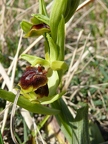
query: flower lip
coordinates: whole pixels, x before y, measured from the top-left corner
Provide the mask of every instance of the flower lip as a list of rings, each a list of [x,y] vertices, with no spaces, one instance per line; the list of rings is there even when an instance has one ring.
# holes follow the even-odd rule
[[[40,97],[47,96],[48,96],[49,92],[48,85],[47,84],[43,86],[38,88],[35,92],[35,93],[40,95]]]
[[[30,28],[33,29],[40,29],[45,28],[50,29],[50,28],[47,24],[43,23],[38,24],[34,25]]]
[[[46,77],[47,71],[43,68],[45,67],[40,66],[36,67],[30,67],[30,66],[26,68],[26,70],[22,76],[19,83],[20,87],[24,90],[26,90],[30,88],[31,86],[33,89],[33,91],[37,90],[38,88],[43,86],[46,85],[47,81],[47,75]]]

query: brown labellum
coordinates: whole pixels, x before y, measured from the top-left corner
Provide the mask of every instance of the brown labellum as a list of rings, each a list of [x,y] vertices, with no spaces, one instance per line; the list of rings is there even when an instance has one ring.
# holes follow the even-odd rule
[[[30,89],[28,88],[33,87],[33,91],[34,90],[36,94],[40,95],[40,97],[44,96],[48,96],[49,90],[48,92],[47,80],[48,82],[47,75],[46,77],[47,71],[43,68],[45,67],[40,66],[36,67],[29,67],[31,66],[27,67],[25,72],[23,74],[20,80],[19,84],[22,89],[25,90]]]
[[[49,92],[47,83],[46,85],[39,88],[34,92],[39,95],[41,96],[39,97],[48,96]]]
[[[44,23],[42,23],[40,24],[34,25],[30,28],[33,29],[40,29],[45,28],[50,29],[48,25]]]

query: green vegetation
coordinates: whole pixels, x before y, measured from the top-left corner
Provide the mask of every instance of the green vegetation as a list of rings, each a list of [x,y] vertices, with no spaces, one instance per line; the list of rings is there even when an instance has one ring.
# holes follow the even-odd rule
[[[0,140],[1,144],[10,143],[24,143],[22,144],[30,143],[32,144],[41,143],[80,144],[105,144],[108,140],[108,132],[107,128],[108,114],[108,60],[107,56],[108,40],[107,41],[108,33],[108,4],[107,0],[100,1],[92,1],[79,10],[75,12],[78,5],[79,0],[60,0],[61,3],[56,0],[54,0],[53,6],[50,6],[51,0],[39,0],[39,6],[37,1],[20,1],[8,1],[0,2],[0,29],[1,33],[0,40],[0,87],[1,85],[0,94],[0,108],[1,114],[0,118],[1,122],[0,129],[1,129]],[[34,74],[34,70],[33,67],[36,67],[35,72],[36,72],[35,79],[31,77],[26,78],[33,82],[27,85],[20,81],[23,76],[24,78],[24,71]],[[38,73],[41,81],[44,77],[45,81],[41,83],[41,86],[34,86],[34,79],[36,82]],[[7,100],[14,103],[6,109],[5,108],[8,104]],[[84,2],[84,0],[80,0],[79,5]],[[48,96],[42,94],[49,92]],[[24,108],[29,111],[29,113],[23,109]],[[47,85],[49,90],[46,92]]]

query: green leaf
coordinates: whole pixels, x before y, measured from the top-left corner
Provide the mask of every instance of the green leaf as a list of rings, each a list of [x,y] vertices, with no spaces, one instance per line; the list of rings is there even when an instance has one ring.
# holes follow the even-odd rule
[[[67,107],[67,106],[64,102],[62,98],[61,98],[50,105],[54,108],[55,107],[61,111],[59,115],[56,115],[56,117],[60,126],[62,131],[69,143],[69,144],[73,144],[72,141],[72,137],[73,135],[71,121],[72,123],[73,118]]]
[[[54,41],[55,42],[56,42],[57,36],[58,26],[61,19],[61,16],[64,15],[64,14],[66,10],[68,0],[54,0],[51,12],[50,17],[50,22],[51,34]]]
[[[39,57],[27,54],[23,54],[19,57],[27,61],[33,66],[38,65],[36,64],[40,64],[44,66],[49,67],[50,64],[48,63],[49,62]]]
[[[81,108],[77,110],[77,114],[75,119],[72,121],[73,129],[73,142],[72,140],[73,144],[78,144],[76,143],[81,144],[90,144],[89,136],[89,132],[88,129],[89,131],[88,122],[88,106],[86,105]]]
[[[32,14],[33,17],[38,20],[42,23],[42,22],[48,25],[49,25],[49,18],[48,17],[41,14]]]
[[[51,104],[54,109],[55,107],[61,111],[62,112],[58,115],[56,115],[56,117],[63,132],[67,139],[70,144],[89,144],[89,140],[88,127],[88,106],[85,105],[85,106],[77,110],[77,113],[76,118],[73,118],[72,115],[69,110],[67,106],[63,100],[61,97],[60,99]]]
[[[39,13],[44,15],[47,16],[48,16],[45,4],[44,0],[39,0]]]
[[[20,96],[18,100],[17,106],[18,105],[23,108],[24,108],[29,111],[35,113],[43,114],[50,115],[54,115],[59,113],[60,111],[59,110],[50,108],[46,106],[40,105],[42,104],[33,103],[27,100],[25,97],[21,96]],[[0,97],[8,101],[13,102],[15,98],[15,94],[11,93],[13,92],[8,92],[4,90],[0,89]]]
[[[68,2],[66,10],[64,15],[65,19],[65,22],[69,22],[68,21],[72,16],[77,8],[79,4],[80,0],[68,0]]]
[[[91,144],[99,144],[103,143],[104,144],[104,140],[100,131],[97,124],[92,122],[90,122],[89,127],[90,143]]]
[[[51,12],[50,18],[50,22],[51,34],[55,42],[56,42],[57,37],[57,33],[60,20],[61,20],[61,16],[63,16],[65,20],[65,23],[71,18],[75,11],[78,5],[80,0],[54,0]]]
[[[1,129],[0,131],[0,144],[4,144],[3,139],[1,133]]]
[[[20,23],[20,25],[21,27],[25,33],[28,33],[30,30],[32,26],[32,24],[24,20]]]
[[[24,138],[23,137],[24,141],[25,143],[28,139],[28,128],[24,119],[23,120],[23,124],[24,132],[24,136],[23,134]]]

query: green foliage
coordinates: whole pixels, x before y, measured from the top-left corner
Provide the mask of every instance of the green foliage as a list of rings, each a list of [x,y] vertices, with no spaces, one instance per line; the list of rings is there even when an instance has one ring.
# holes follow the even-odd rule
[[[21,107],[26,109],[32,112],[37,113],[45,114],[49,115],[54,114],[58,114],[59,112],[59,110],[55,109],[49,108],[38,103],[33,103],[29,101],[25,98],[22,96],[20,96],[18,100],[18,103],[17,104]],[[5,99],[6,100],[11,101],[9,102],[13,102],[15,98],[15,94],[11,93],[13,92],[8,92],[4,90],[0,89],[0,97]]]
[[[100,144],[100,143],[104,142],[104,140],[101,134],[97,124],[96,123],[92,123],[92,121],[89,125],[89,131],[90,139],[91,143],[89,144]],[[105,143],[103,143],[103,144],[104,144]]]
[[[1,129],[0,132],[0,144],[4,144],[1,133]]]
[[[86,143],[84,144],[89,144],[89,140],[88,125],[88,106],[86,105],[81,108],[77,110],[77,114],[75,118],[73,118],[73,117],[64,101],[61,99],[59,99],[58,102],[56,102],[52,103],[52,106],[57,108],[60,109],[61,113],[58,115],[56,115],[56,116],[61,128],[67,139],[70,144],[81,144]]]
[[[92,86],[96,84],[100,84],[103,82],[107,83],[108,79],[108,73],[107,68],[108,64],[106,60],[103,60],[103,65],[101,65],[101,60],[96,59],[92,54],[87,57],[87,62],[91,57],[93,58],[88,67],[81,72],[75,73],[71,82],[71,86],[79,86],[79,92],[72,101],[75,105],[76,117],[74,118],[62,98],[63,92],[60,88],[58,94],[58,89],[60,82],[61,84],[61,79],[64,73],[68,68],[68,67],[64,60],[65,50],[64,51],[65,44],[64,46],[65,40],[65,23],[71,18],[77,7],[79,3],[79,0],[54,0],[50,15],[48,15],[45,4],[44,0],[39,0],[39,14],[32,14],[31,16],[30,22],[23,20],[20,25],[25,33],[25,37],[35,37],[43,35],[45,39],[45,59],[35,56],[26,54],[22,54],[19,59],[23,59],[28,62],[33,66],[41,65],[45,67],[48,71],[48,83],[49,93],[48,97],[39,98],[37,101],[35,98],[31,101],[25,97],[24,98],[24,93],[21,93],[17,104],[33,113],[44,114],[46,115],[45,119],[40,123],[39,130],[43,126],[47,119],[47,115],[55,114],[58,121],[61,129],[69,143],[70,144],[96,144],[104,142],[104,141],[100,132],[97,125],[93,123],[88,124],[88,105],[82,105],[81,99],[87,102],[86,100],[90,100],[94,107],[90,108],[91,113],[96,114],[96,109],[94,108],[101,107],[99,108],[105,107],[106,111],[108,108],[108,97],[104,94],[104,90],[107,86],[100,87],[99,91],[103,97],[100,100],[97,88]],[[104,25],[102,27],[98,27],[98,23],[95,23],[97,16],[94,10],[90,13],[90,17],[92,21],[90,25],[89,25],[92,36],[90,40],[93,39],[93,45],[97,51],[98,45],[97,37],[104,37],[107,20],[105,17],[107,16],[107,12],[103,12],[99,14],[100,18],[105,20],[103,20]],[[9,52],[10,56],[14,56],[17,48],[18,38],[16,37],[14,42],[10,39],[6,39]],[[0,90],[0,97],[6,100],[13,102],[16,96],[12,93],[4,90]],[[28,141],[27,140],[27,128],[24,121],[24,142]],[[99,120],[101,119],[103,120],[107,117],[102,115],[101,111],[99,114],[97,114]],[[76,32],[80,30],[80,27],[84,29],[84,23],[78,25]],[[4,61],[4,55],[0,53],[0,60],[4,63],[6,59]],[[84,85],[82,84],[83,80],[87,74],[87,79]],[[17,71],[17,81],[18,79],[18,73],[20,76],[20,68]],[[32,132],[33,137],[37,135],[37,132]],[[29,4],[25,2],[25,7],[29,7]],[[19,139],[19,143],[21,143],[20,138],[16,135],[17,139]],[[42,25],[44,26],[38,29],[37,26]],[[47,104],[51,104],[51,108],[46,106]],[[6,65],[10,63],[7,59]],[[86,64],[84,61],[81,65]],[[79,13],[80,17],[83,15]],[[86,41],[84,37],[83,42]],[[107,1],[105,0],[106,4],[107,6]],[[79,44],[79,47],[83,45]],[[68,61],[70,64],[70,58]],[[78,57],[74,60],[76,61]],[[13,14],[16,16],[16,13]],[[68,50],[65,51],[68,53]],[[8,59],[8,56],[5,57]],[[90,93],[91,95],[87,94]]]

